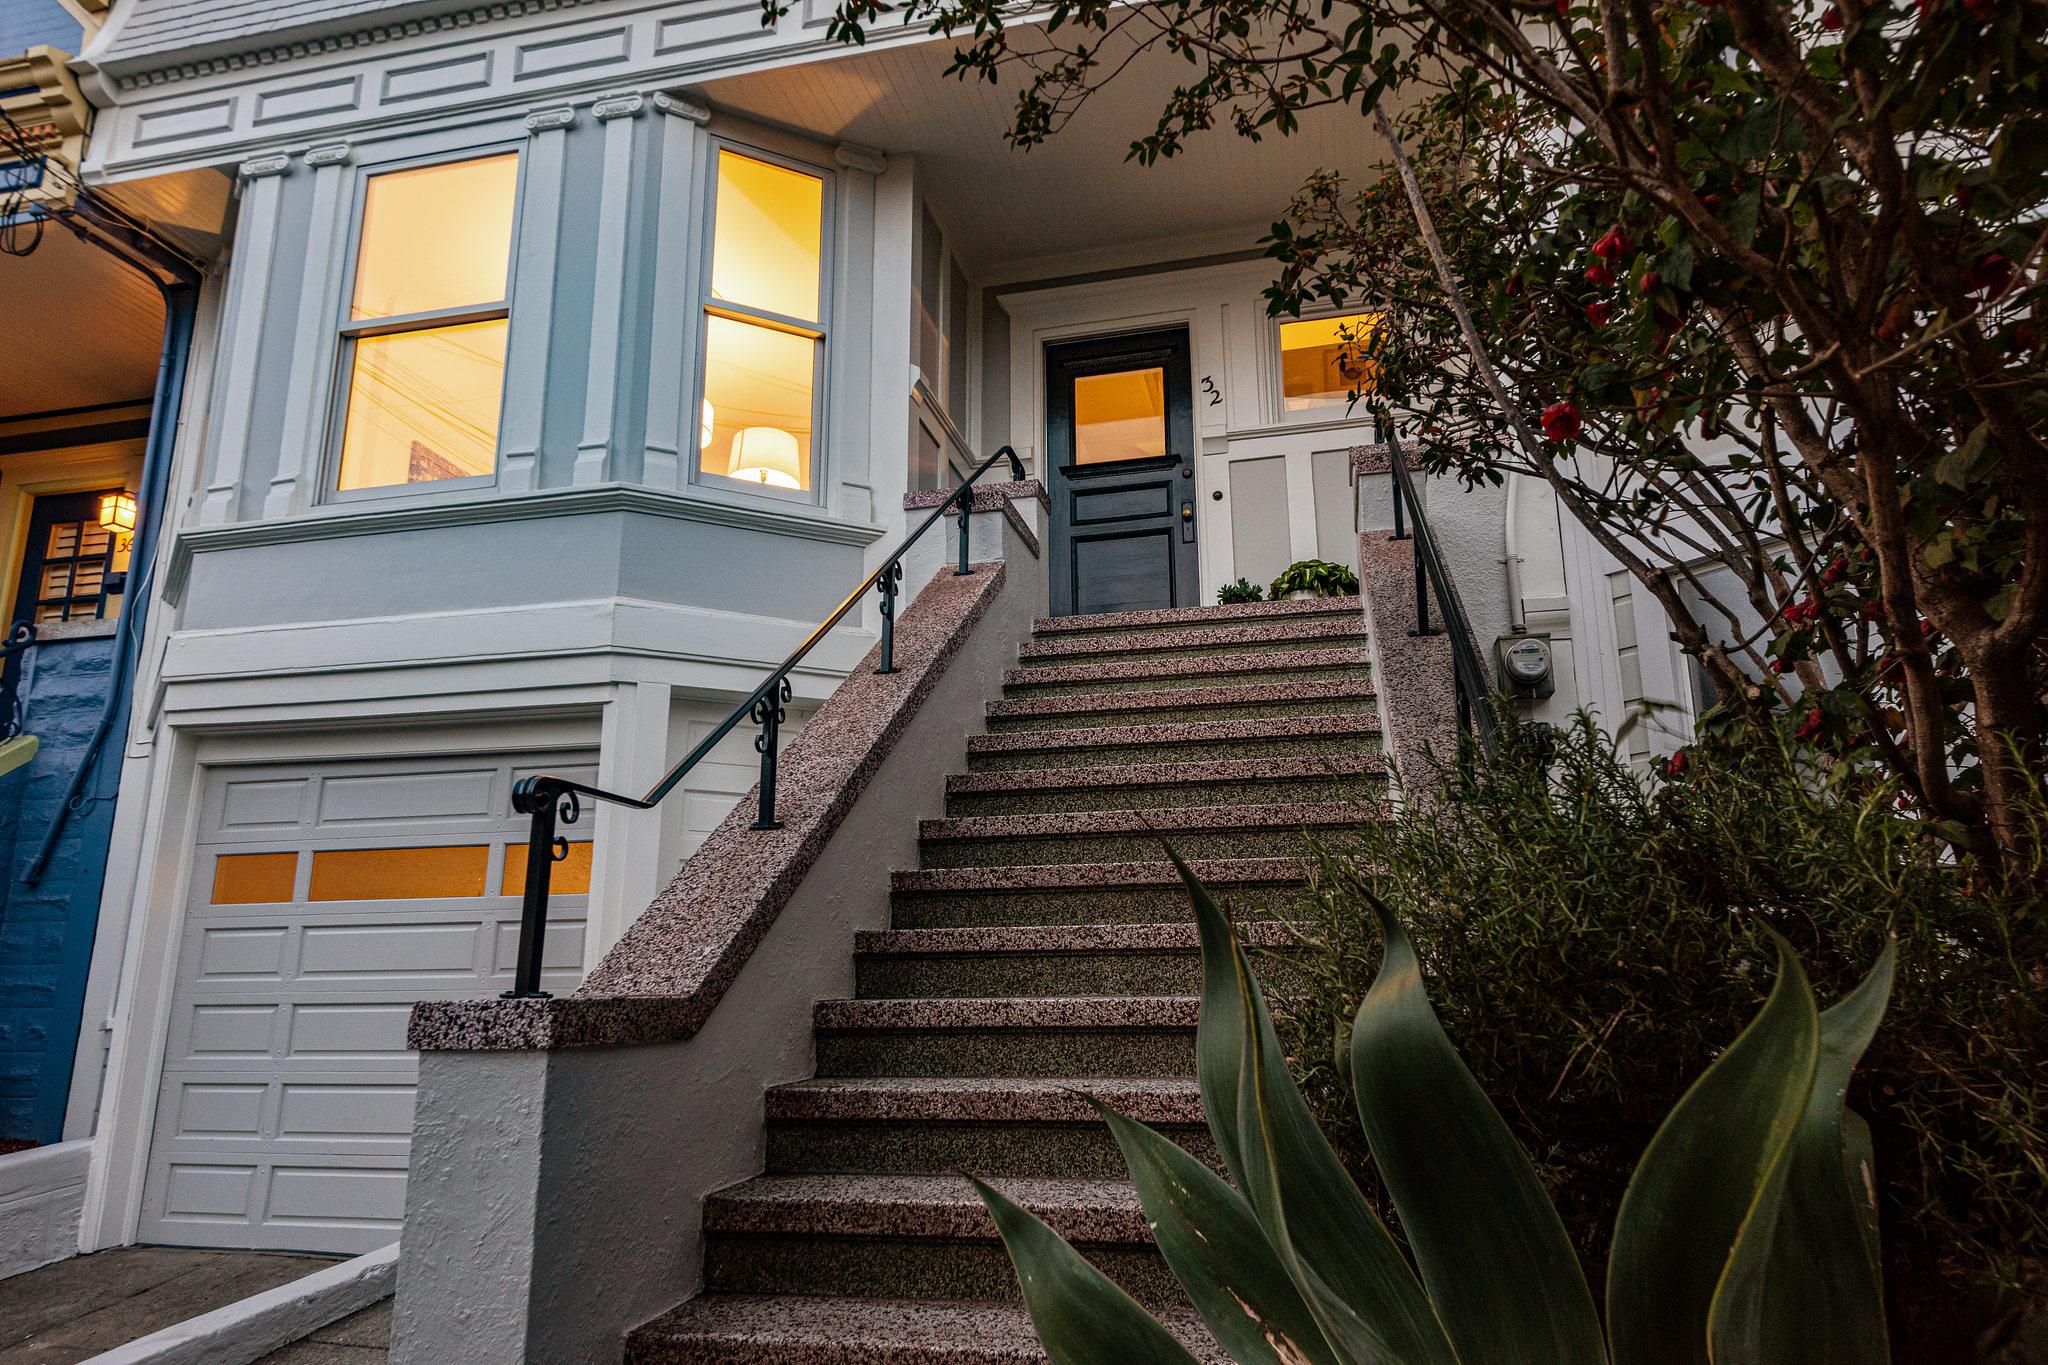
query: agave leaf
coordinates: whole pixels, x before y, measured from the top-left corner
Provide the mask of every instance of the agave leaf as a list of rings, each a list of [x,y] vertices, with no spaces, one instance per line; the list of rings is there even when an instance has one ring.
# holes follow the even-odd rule
[[[969,1177],[994,1219],[1017,1273],[1029,1313],[1051,1365],[1200,1365],[1169,1331],[1045,1223],[983,1181]]]
[[[1211,1133],[1226,1166],[1243,1187],[1243,1164],[1238,1135],[1238,1092],[1245,1048],[1244,1007],[1238,969],[1238,947],[1232,924],[1170,844],[1165,849],[1183,878],[1193,904],[1200,940],[1203,981],[1197,1031],[1197,1076]]]
[[[1286,1067],[1248,960],[1237,950],[1245,1003],[1246,1045],[1240,1085],[1240,1140],[1246,1163],[1246,1192],[1275,1250],[1333,1346],[1353,1365],[1454,1365],[1457,1357],[1414,1273],[1317,1128]]]
[[[1789,1361],[1826,1365],[1884,1365],[1889,1359],[1874,1223],[1873,1186],[1862,1168],[1868,1154],[1868,1126],[1848,1115],[1843,1101],[1852,1071],[1875,1033],[1887,1003],[1895,966],[1895,948],[1891,944],[1857,989],[1819,1016],[1820,1046],[1812,1087],[1783,1159],[1773,1168],[1771,1188],[1746,1222],[1712,1306],[1710,1353],[1718,1365]]]
[[[1549,1362],[1555,1365],[1604,1365],[1606,1352],[1595,1304],[1564,1227],[1527,1156],[1447,1038],[1430,1003],[1411,941],[1385,904],[1366,893],[1381,922],[1386,944],[1384,962],[1356,1016],[1351,1044],[1351,1069],[1358,1105],[1376,1166],[1390,1193],[1431,1302],[1464,1363],[1482,1365]]]
[[[1250,1207],[1213,1170],[1166,1138],[1090,1097],[1121,1147],[1160,1251],[1215,1338],[1240,1365],[1341,1365],[1275,1254]]]
[[[1624,1194],[1611,1247],[1607,1291],[1609,1340],[1615,1365],[1710,1365],[1708,1326],[1713,1298],[1745,1222],[1761,1195],[1768,1197],[1772,1169],[1782,1157],[1811,1091],[1821,1038],[1818,1014],[1808,979],[1790,946],[1775,935],[1779,959],[1777,982],[1757,1017],[1689,1089],[1654,1135]]]

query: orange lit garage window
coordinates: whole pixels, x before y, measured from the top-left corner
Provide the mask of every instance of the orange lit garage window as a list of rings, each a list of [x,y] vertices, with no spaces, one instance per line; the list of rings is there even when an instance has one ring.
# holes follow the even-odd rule
[[[460,846],[321,850],[314,853],[309,900],[318,901],[474,897],[486,894],[489,845]]]
[[[567,858],[554,864],[550,880],[550,890],[553,895],[587,894],[590,888],[593,853],[593,843],[585,841],[568,843]],[[500,894],[519,897],[524,893],[528,850],[525,844],[513,844],[506,847]]]
[[[293,901],[298,856],[296,852],[221,855],[216,859],[211,902],[217,905],[275,903]]]

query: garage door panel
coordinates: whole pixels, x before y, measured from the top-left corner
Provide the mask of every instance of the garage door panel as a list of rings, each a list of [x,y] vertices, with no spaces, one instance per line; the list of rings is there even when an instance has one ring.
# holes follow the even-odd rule
[[[139,1234],[141,1241],[358,1253],[384,1245],[400,1230],[418,1060],[404,1043],[412,1006],[421,999],[489,997],[509,987],[516,955],[520,898],[504,893],[505,848],[524,845],[527,821],[509,812],[509,787],[520,771],[595,778],[587,757],[572,761],[460,759],[435,770],[386,762],[331,766],[327,771],[252,769],[213,774],[202,806],[207,822],[195,856]],[[555,896],[544,951],[544,988],[566,994],[582,977],[587,895]]]

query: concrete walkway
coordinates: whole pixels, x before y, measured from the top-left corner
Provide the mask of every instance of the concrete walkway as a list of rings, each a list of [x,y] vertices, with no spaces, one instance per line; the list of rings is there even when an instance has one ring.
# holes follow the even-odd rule
[[[69,1365],[164,1328],[307,1275],[343,1258],[310,1254],[155,1247],[128,1247],[75,1257],[0,1281],[0,1365]],[[314,1357],[292,1365],[308,1365],[328,1358]]]
[[[388,1298],[315,1331],[304,1338],[261,1358],[255,1365],[386,1365],[394,1301]]]

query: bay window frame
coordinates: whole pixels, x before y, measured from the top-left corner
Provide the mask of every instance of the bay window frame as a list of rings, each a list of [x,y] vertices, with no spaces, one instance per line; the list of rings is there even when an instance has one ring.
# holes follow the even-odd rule
[[[714,133],[705,139],[709,149],[700,173],[702,211],[697,223],[702,235],[697,274],[694,367],[683,425],[689,436],[685,483],[695,489],[725,491],[805,506],[825,506],[829,402],[828,385],[835,294],[837,175],[831,168],[729,136]],[[791,490],[706,470],[700,419],[708,382],[710,355],[709,322],[714,316],[813,340],[809,488]],[[818,179],[821,183],[818,317],[815,322],[713,297],[720,156],[725,151]]]
[[[358,165],[354,176],[342,268],[333,305],[333,357],[328,417],[322,452],[319,501],[326,503],[381,501],[397,498],[429,498],[496,487],[502,470],[505,409],[509,391],[510,339],[519,269],[519,245],[529,167],[524,138],[507,138],[453,150],[439,150]],[[501,367],[498,419],[491,472],[468,477],[347,489],[340,488],[343,450],[358,343],[364,339],[500,319],[507,322],[507,358]],[[381,175],[455,165],[506,155],[517,157],[504,297],[489,305],[465,305],[353,322],[349,316],[357,285],[371,180]]]

